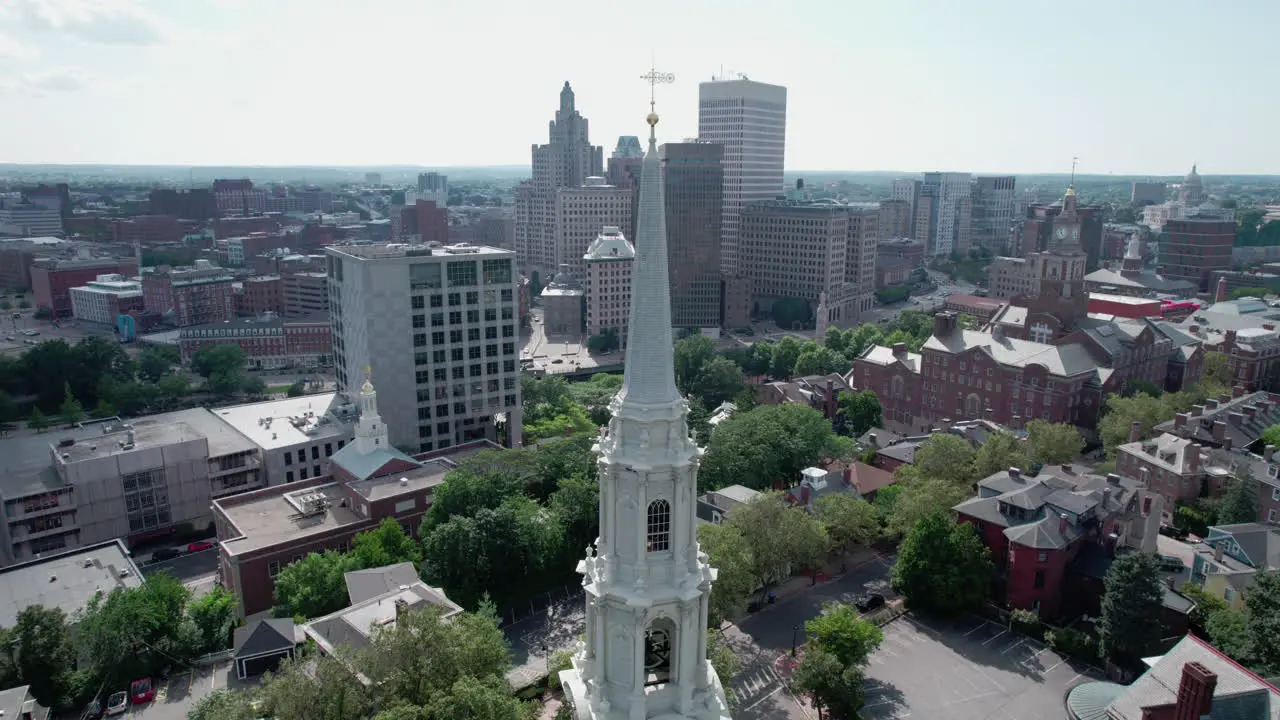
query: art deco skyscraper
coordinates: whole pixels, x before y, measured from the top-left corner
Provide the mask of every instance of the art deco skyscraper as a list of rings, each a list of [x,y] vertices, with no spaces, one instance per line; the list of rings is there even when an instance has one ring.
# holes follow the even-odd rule
[[[737,79],[714,79],[699,85],[699,139],[724,145],[724,191],[721,254],[722,269],[730,276],[738,274],[738,238],[739,220],[743,205],[754,201],[775,199],[784,193],[784,165],[787,91],[785,87],[757,82],[741,77]]]
[[[539,271],[549,280],[561,260],[556,257],[555,226],[555,196],[558,189],[568,187],[576,188],[584,185],[588,177],[603,175],[603,149],[589,143],[588,122],[576,108],[574,94],[567,80],[560,94],[560,106],[549,126],[549,144],[532,146],[532,178],[516,189],[515,245],[521,269]]]
[[[576,720],[729,719],[722,683],[707,658],[708,600],[716,574],[699,548],[696,535],[697,459],[700,453],[690,434],[687,422],[688,407],[675,384],[663,182],[654,130],[659,117],[649,114],[651,132],[642,168],[624,385],[611,404],[612,420],[599,442],[600,536],[579,566],[587,599],[586,634],[573,658],[573,668],[560,674]]]

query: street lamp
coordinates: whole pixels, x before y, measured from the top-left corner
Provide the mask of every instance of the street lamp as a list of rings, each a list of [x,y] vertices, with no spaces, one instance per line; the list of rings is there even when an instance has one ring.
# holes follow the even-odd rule
[[[791,656],[794,658],[797,654],[798,636],[800,627],[797,623],[797,625],[793,625],[793,632],[791,652]]]

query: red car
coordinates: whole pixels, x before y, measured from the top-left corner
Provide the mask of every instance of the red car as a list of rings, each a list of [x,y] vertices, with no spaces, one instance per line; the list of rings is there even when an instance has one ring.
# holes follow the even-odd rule
[[[200,541],[191,543],[187,547],[187,553],[194,553],[210,549],[214,547],[214,543],[210,541]]]
[[[148,677],[133,681],[130,686],[130,698],[133,704],[141,704],[151,702],[155,696],[155,690],[153,684],[152,679]]]

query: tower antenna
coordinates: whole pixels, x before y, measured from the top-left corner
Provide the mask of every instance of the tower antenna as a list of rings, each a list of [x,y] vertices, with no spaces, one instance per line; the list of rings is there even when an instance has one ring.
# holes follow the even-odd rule
[[[1074,180],[1076,173],[1076,169],[1079,158],[1077,156],[1073,156],[1072,161],[1072,166],[1071,175],[1070,186],[1074,187]]]

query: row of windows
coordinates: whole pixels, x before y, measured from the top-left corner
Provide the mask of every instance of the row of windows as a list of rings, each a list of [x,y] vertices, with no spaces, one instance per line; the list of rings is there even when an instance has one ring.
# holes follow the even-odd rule
[[[307,448],[301,448],[296,451],[297,460],[299,464],[306,462]],[[294,451],[286,451],[284,454],[284,461],[286,466],[292,465],[295,456]],[[320,445],[315,445],[310,447],[311,460],[318,460],[320,456]],[[324,457],[327,458],[331,457],[334,451],[332,443],[326,442],[324,445]],[[339,441],[337,447],[340,451],[344,445],[346,441]]]

